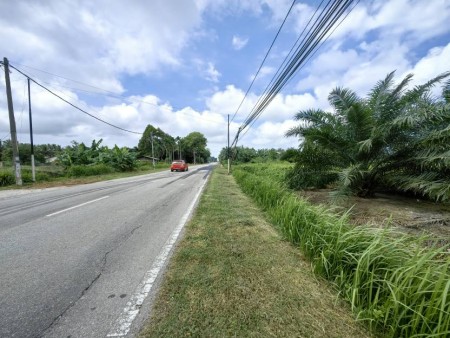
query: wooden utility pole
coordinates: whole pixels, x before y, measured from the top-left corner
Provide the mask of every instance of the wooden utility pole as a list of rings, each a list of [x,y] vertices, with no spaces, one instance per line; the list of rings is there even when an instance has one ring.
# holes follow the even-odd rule
[[[151,132],[151,139],[152,153],[152,157],[153,169],[155,169],[155,162],[154,151],[153,136],[153,132]]]
[[[36,181],[35,174],[35,167],[34,150],[33,137],[32,118],[31,103],[30,84],[30,78],[27,78],[28,84],[28,88],[29,108],[29,118],[30,132],[31,152],[32,175],[32,179],[34,183]]]
[[[7,99],[9,115],[10,124],[11,142],[12,147],[14,168],[16,181],[16,185],[22,185],[20,162],[18,146],[17,140],[16,127],[13,106],[10,81],[9,70],[9,64],[8,60],[5,56],[3,62],[5,73],[5,79]]]

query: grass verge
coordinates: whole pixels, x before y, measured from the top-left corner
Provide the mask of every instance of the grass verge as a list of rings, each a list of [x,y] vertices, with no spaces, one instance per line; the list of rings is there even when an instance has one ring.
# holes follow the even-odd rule
[[[232,177],[227,175],[224,169],[216,168],[193,218],[186,228],[186,232],[169,265],[153,308],[151,317],[141,333],[140,337],[178,337],[185,336],[218,337],[369,337],[367,330],[354,320],[347,305],[340,301],[326,282],[315,277],[309,264],[297,249],[281,239],[272,226],[268,224],[260,210],[242,193]]]
[[[0,190],[21,189],[57,187],[58,186],[66,186],[93,183],[103,181],[121,178],[143,175],[169,170],[169,164],[158,164],[155,169],[149,165],[140,167],[134,171],[118,172],[111,172],[102,174],[76,177],[68,177],[61,167],[54,168],[45,166],[36,168],[36,182],[32,182],[31,177],[31,167],[27,166],[23,166],[22,175],[23,185],[19,186],[15,185],[15,178],[12,169],[0,169]]]
[[[449,247],[432,244],[433,239],[428,237],[415,238],[389,229],[384,229],[350,226],[345,216],[338,218],[322,207],[313,206],[304,200],[300,199],[292,192],[282,187],[276,176],[272,177],[268,174],[269,170],[247,165],[235,168],[234,175],[241,188],[259,204],[288,240],[300,247],[314,265],[315,271],[331,281],[350,304],[358,318],[366,322],[375,332],[383,331],[387,337],[450,337],[450,254]]]

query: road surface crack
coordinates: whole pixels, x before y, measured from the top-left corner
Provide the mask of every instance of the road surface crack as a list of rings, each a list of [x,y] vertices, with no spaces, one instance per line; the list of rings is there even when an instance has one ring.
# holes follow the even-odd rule
[[[107,262],[107,256],[112,252],[119,248],[125,243],[127,242],[129,238],[133,235],[133,233],[143,226],[143,223],[138,225],[133,228],[118,241],[113,248],[112,248],[104,254],[100,265],[100,269],[98,273],[88,284],[85,289],[83,289],[79,296],[64,309],[59,315],[55,317],[52,321],[46,328],[42,330],[42,334],[38,336],[41,337],[45,336],[46,332],[50,330],[54,325],[58,323],[70,309],[76,305],[79,301],[92,287],[95,283],[102,275],[106,266]]]

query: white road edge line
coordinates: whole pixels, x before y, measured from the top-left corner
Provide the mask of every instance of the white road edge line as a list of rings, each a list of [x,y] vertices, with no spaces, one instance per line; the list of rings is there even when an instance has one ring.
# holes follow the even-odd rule
[[[46,217],[50,217],[67,211],[84,206],[85,205],[93,203],[104,199],[109,198],[109,196],[103,196],[103,197],[86,202],[78,205],[76,205],[72,207],[61,210],[50,214],[46,215]]]
[[[172,233],[159,254],[156,258],[150,270],[145,273],[144,277],[127,303],[124,309],[113,325],[113,327],[107,335],[107,337],[123,337],[127,335],[131,327],[132,323],[138,314],[145,299],[150,292],[157,277],[165,263],[173,246],[177,240],[180,233],[187,221],[194,208],[196,203],[200,196],[206,183],[209,180],[205,180],[196,195],[194,199],[181,219],[179,224]]]

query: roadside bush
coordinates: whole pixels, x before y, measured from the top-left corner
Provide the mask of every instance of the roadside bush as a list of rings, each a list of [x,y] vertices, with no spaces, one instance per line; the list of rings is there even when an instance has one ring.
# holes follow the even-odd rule
[[[32,170],[30,169],[22,169],[21,176],[22,174],[22,181],[25,183],[31,183],[33,182],[32,177]],[[41,172],[38,170],[36,170],[35,175],[36,181],[49,181],[51,178],[50,174],[46,172]]]
[[[15,184],[15,177],[12,171],[2,170],[0,172],[0,186],[6,186],[10,185]]]
[[[315,271],[334,283],[344,298],[349,301],[358,319],[367,322],[373,331],[381,331],[390,337],[448,337],[450,330],[450,254],[448,247],[427,249],[423,244],[424,238],[415,238],[389,230],[373,229],[365,227],[351,227],[345,217],[337,218],[322,207],[312,206],[283,187],[269,175],[257,175],[264,171],[242,169],[236,166],[233,174],[243,191],[252,197],[264,209],[287,239],[300,247],[305,254],[312,260]]]
[[[32,178],[32,174],[31,170],[22,170],[21,175],[23,184],[24,183],[29,183],[33,182]]]
[[[75,165],[68,168],[67,169],[66,175],[69,177],[75,177],[92,176],[111,173],[114,172],[114,169],[104,164],[97,164],[95,165],[91,165],[87,166],[83,165]]]

